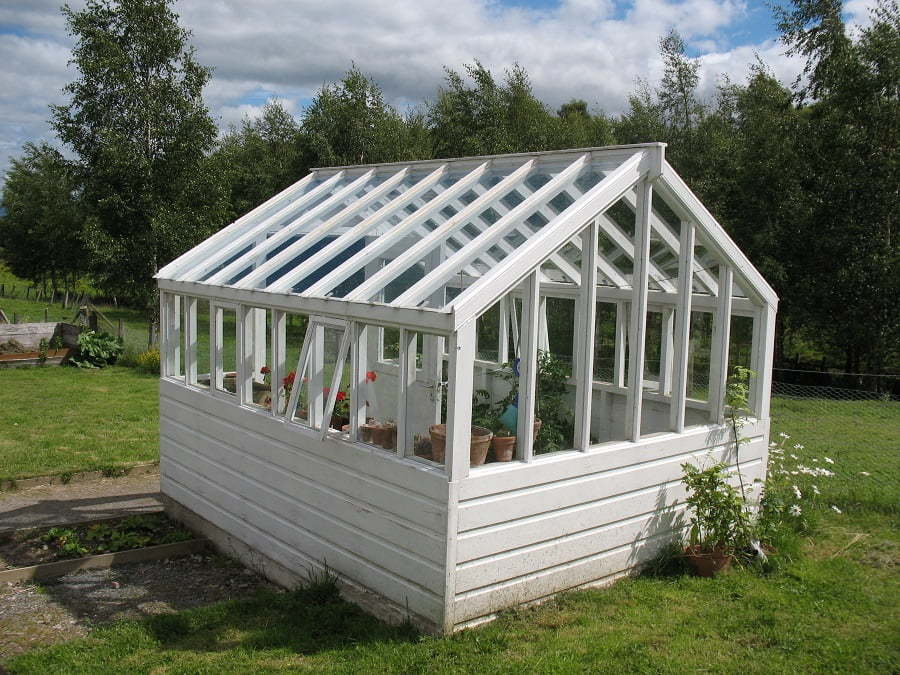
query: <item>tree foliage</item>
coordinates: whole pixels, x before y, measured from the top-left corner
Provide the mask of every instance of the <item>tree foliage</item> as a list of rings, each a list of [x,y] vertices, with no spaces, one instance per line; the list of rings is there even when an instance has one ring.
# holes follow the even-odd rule
[[[86,270],[87,258],[83,242],[83,216],[74,167],[55,149],[44,143],[37,145],[29,143],[25,146],[22,157],[12,160],[11,167],[7,173],[2,202],[7,214],[0,220],[0,251],[15,275],[43,286],[49,283],[54,291],[61,285],[71,289],[78,277]]]
[[[170,0],[90,0],[82,11],[63,7],[69,33],[75,41],[72,61],[78,76],[65,89],[70,101],[52,108],[52,123],[61,141],[73,150],[81,173],[84,205],[87,211],[86,241],[91,250],[95,280],[108,292],[153,306],[153,276],[159,266],[183,251],[185,246],[203,239],[223,223],[214,218],[220,207],[216,176],[209,174],[205,157],[213,147],[218,132],[201,97],[211,71],[196,61],[187,30],[180,26]],[[179,223],[183,220],[196,227],[189,230]]]

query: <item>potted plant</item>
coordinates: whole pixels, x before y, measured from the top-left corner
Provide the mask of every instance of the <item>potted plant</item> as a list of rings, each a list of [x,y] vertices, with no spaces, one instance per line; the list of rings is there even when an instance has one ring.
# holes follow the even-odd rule
[[[339,390],[336,395],[335,404],[331,419],[331,428],[341,430],[344,425],[349,424],[349,416],[350,398],[345,391]],[[328,389],[325,389],[324,393],[327,398]]]
[[[373,442],[373,434],[378,427],[377,423],[375,422],[374,418],[367,418],[364,424],[359,425],[359,433],[361,442],[372,443]],[[376,444],[380,445],[380,441]]]
[[[397,427],[393,420],[388,419],[380,425],[381,433],[381,447],[388,450],[393,450],[396,446]]]
[[[728,482],[726,472],[727,464],[718,463],[704,469],[687,463],[682,465],[684,474],[682,479],[688,491],[686,502],[690,509],[688,544],[684,550],[684,554],[698,576],[710,577],[729,567],[736,553],[747,548],[751,540],[751,520],[742,493]]]
[[[507,462],[512,460],[514,456],[516,444],[516,437],[514,433],[500,425],[491,440],[491,449],[493,453],[494,461],[501,462]]]
[[[489,428],[473,424],[471,428],[470,451],[470,465],[475,466],[484,464],[493,434]],[[429,427],[432,456],[433,461],[440,463],[444,461],[446,449],[446,424],[436,424]]]

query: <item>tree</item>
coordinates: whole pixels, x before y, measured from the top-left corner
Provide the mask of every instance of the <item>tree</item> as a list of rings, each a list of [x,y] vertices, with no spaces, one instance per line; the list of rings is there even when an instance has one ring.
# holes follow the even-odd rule
[[[279,102],[269,101],[264,106],[260,117],[253,120],[245,119],[239,129],[231,128],[221,141],[215,155],[215,163],[219,165],[227,178],[231,206],[235,215],[241,215],[298,180],[307,173],[302,143],[300,124]]]
[[[413,111],[406,118],[385,102],[383,93],[378,85],[353,66],[339,83],[323,86],[303,116],[302,130],[306,165],[311,166],[327,166],[421,159],[429,156],[426,136],[421,115]]]
[[[61,141],[74,151],[83,181],[83,196],[87,214],[86,237],[91,252],[94,280],[106,291],[143,305],[155,317],[155,284],[152,278],[159,267],[216,230],[228,215],[222,208],[221,176],[214,174],[206,156],[213,147],[218,132],[202,99],[202,90],[210,76],[210,70],[196,62],[188,31],[181,27],[171,7],[173,0],[89,0],[82,12],[63,7],[69,32],[75,42],[72,61],[78,77],[65,88],[70,102],[52,108],[52,123]],[[173,204],[183,211],[172,219]],[[196,191],[199,183],[205,191]]]
[[[837,0],[793,0],[789,9],[781,8],[777,13],[783,40],[792,52],[807,57],[806,83],[798,86],[797,100],[813,99],[805,111],[804,145],[807,156],[803,186],[810,198],[809,218],[802,225],[802,239],[810,245],[798,249],[798,268],[806,272],[803,285],[811,312],[807,320],[844,355],[846,370],[880,372],[898,365],[900,337],[900,244],[896,235],[900,176],[900,11],[896,2],[882,0],[873,11],[871,24],[854,40],[847,35]]]
[[[87,260],[82,238],[83,214],[77,192],[77,183],[74,168],[58,151],[46,144],[37,145],[29,143],[25,147],[21,158],[13,159],[7,175],[2,202],[8,214],[0,220],[0,250],[14,274],[40,285],[49,283],[54,292],[61,285],[69,290],[86,267]]]

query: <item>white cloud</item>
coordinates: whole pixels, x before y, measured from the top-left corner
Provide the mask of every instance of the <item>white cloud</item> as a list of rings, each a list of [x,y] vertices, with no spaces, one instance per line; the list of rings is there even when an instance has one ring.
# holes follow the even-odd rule
[[[741,0],[634,0],[626,5],[609,0],[563,0],[557,8],[539,10],[506,6],[495,0],[395,0],[383,3],[351,0],[337,4],[310,0],[224,0],[209,2],[181,0],[176,9],[192,32],[200,61],[215,67],[214,76],[204,95],[222,128],[259,114],[262,104],[255,92],[269,92],[288,101],[297,114],[299,101],[311,97],[322,84],[339,79],[353,61],[379,83],[390,100],[400,106],[419,103],[433,96],[442,79],[444,64],[457,69],[477,58],[497,73],[517,62],[527,69],[538,95],[553,107],[575,95],[610,113],[622,112],[638,77],[655,83],[663,72],[658,53],[658,38],[674,26],[696,52],[702,53],[703,91],[710,95],[718,73],[724,72],[741,82],[757,51],[783,80],[791,80],[799,67],[773,42],[729,48],[726,32],[740,22],[747,9]],[[59,0],[5,0],[0,10],[0,25],[15,27],[15,33],[0,33],[0,91],[0,168],[30,138],[49,137],[47,104],[62,101],[61,89],[72,76],[66,65],[71,45],[58,10]],[[870,0],[849,0],[855,17]]]

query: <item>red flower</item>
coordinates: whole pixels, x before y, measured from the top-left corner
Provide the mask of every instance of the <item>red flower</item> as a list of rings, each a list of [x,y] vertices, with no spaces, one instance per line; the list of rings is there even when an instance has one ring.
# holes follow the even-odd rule
[[[260,370],[260,373],[266,375],[271,373],[271,369],[267,366],[263,366]]]
[[[340,402],[346,400],[347,396],[345,392],[343,391],[339,391],[336,396],[336,401]]]
[[[377,377],[375,371],[370,370],[366,372],[366,381],[369,382],[375,382]]]
[[[295,371],[290,371],[289,373],[282,381],[283,386],[288,387],[292,386],[294,382],[295,378]]]

